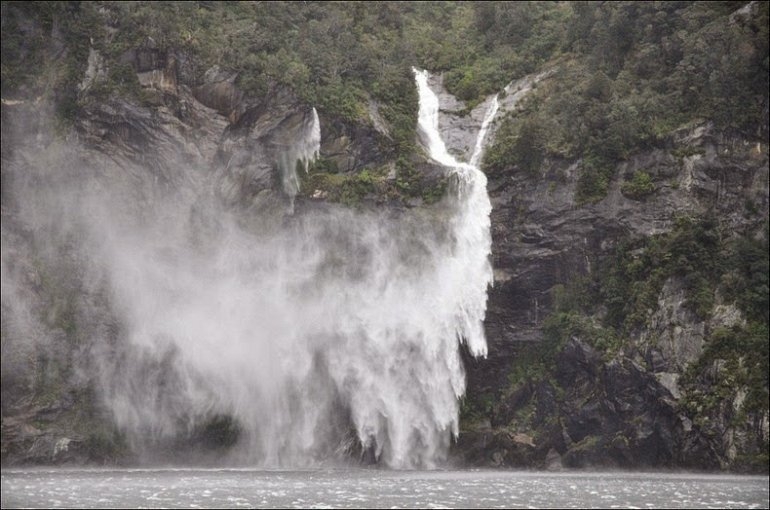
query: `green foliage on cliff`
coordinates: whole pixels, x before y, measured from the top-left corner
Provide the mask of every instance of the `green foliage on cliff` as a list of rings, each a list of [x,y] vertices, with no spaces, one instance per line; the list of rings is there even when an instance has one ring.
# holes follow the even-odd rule
[[[654,192],[654,185],[649,174],[643,171],[636,171],[632,178],[621,185],[621,192],[627,197],[639,200]]]
[[[70,120],[77,112],[77,86],[84,75],[87,65],[90,37],[100,38],[104,31],[101,20],[92,5],[75,2],[2,2],[3,29],[2,34],[2,56],[0,67],[0,81],[3,98],[26,99],[53,98],[60,120]]]
[[[671,279],[681,283],[686,299],[684,305],[700,319],[708,318],[711,314],[717,288],[726,293],[725,274],[736,288],[729,292],[736,297],[754,285],[760,294],[766,287],[766,269],[757,268],[763,264],[758,250],[739,249],[746,259],[731,253],[746,243],[755,243],[748,236],[728,237],[719,227],[714,218],[695,220],[688,217],[680,217],[671,232],[637,240],[621,242],[609,256],[598,264],[598,274],[593,278],[577,277],[565,285],[557,285],[551,290],[555,316],[578,314],[585,316],[601,316],[601,326],[615,332],[609,336],[602,332],[595,347],[605,351],[611,346],[617,346],[617,337],[626,338],[647,325],[651,314],[658,308],[658,299],[665,283]],[[597,336],[583,327],[581,339],[591,342],[588,337]],[[565,328],[563,334],[578,333],[574,328]],[[743,269],[738,277],[738,260],[743,260]],[[748,314],[753,305],[742,310]]]
[[[405,35],[419,65],[432,71],[446,71],[444,84],[449,91],[472,107],[487,95],[498,92],[512,80],[535,71],[560,51],[564,24],[571,14],[567,3],[543,2],[484,2],[468,3],[442,2],[439,6],[435,3],[413,4],[404,9]]]
[[[488,150],[484,163],[486,172],[495,172],[515,167],[530,171],[527,164],[533,156],[582,161],[576,199],[580,202],[591,202],[603,198],[618,163],[637,151],[660,144],[671,131],[690,122],[711,120],[718,129],[738,131],[747,137],[761,139],[767,136],[768,44],[768,4],[758,2],[738,13],[744,2],[677,2],[661,3],[639,2],[572,2],[562,16],[558,50],[553,50],[556,72],[533,93],[522,111],[505,119],[495,145]],[[513,150],[530,126],[547,126],[536,150]]]
[[[769,382],[770,365],[768,361],[768,340],[770,333],[767,323],[750,322],[746,324],[717,328],[707,337],[704,351],[698,360],[688,367],[680,382],[683,393],[682,408],[691,418],[696,426],[708,436],[716,440],[721,440],[722,423],[726,421],[730,425],[756,431],[761,430],[769,408]],[[767,471],[768,443],[760,434],[735,461],[735,469],[751,471]]]
[[[511,164],[530,175],[536,175],[539,171],[546,152],[545,144],[547,137],[545,125],[541,119],[533,118],[525,118],[520,123],[510,122],[504,122],[496,134],[496,143],[488,148],[484,156],[485,169],[489,173],[493,173],[503,171]]]
[[[640,245],[635,243],[620,246],[614,257],[605,262],[605,268],[598,293],[601,300],[607,307],[607,323],[628,332],[645,325],[651,312],[657,308],[657,299],[664,284],[669,278],[676,277],[681,281],[687,297],[686,306],[700,317],[705,318],[710,314],[714,298],[714,289],[719,281],[719,276],[725,268],[723,249],[725,242],[714,218],[697,221],[684,217],[679,219],[675,227],[671,232],[643,240]]]
[[[742,236],[730,243],[726,251],[727,268],[722,274],[720,280],[726,298],[734,300],[749,320],[755,321],[766,324],[770,323],[770,262],[768,256],[770,250],[768,228],[770,223],[765,222],[764,235],[758,238],[747,236]]]
[[[544,157],[582,159],[578,200],[585,203],[602,198],[618,162],[637,150],[659,143],[671,130],[693,120],[710,119],[719,127],[757,136],[767,132],[768,46],[768,4],[756,2],[752,12],[736,13],[742,2],[602,2],[477,2],[249,2],[198,2],[3,2],[2,97],[39,95],[54,89],[63,115],[74,116],[78,102],[77,85],[85,73],[89,46],[101,52],[109,71],[107,79],[93,94],[136,94],[136,88],[123,69],[128,51],[150,47],[175,54],[185,67],[184,81],[194,87],[213,64],[237,74],[236,84],[252,98],[261,99],[276,85],[287,86],[323,112],[354,122],[368,122],[367,105],[371,99],[381,104],[380,112],[390,125],[393,148],[402,156],[414,153],[417,101],[411,65],[445,73],[446,88],[471,106],[523,75],[547,68],[557,71],[536,91],[527,108],[505,120],[495,146],[488,150],[484,166],[491,172],[517,166],[527,172],[537,171]]]
[[[371,169],[365,169],[358,173],[352,174],[338,173],[329,160],[321,159],[314,163],[307,173],[303,172],[299,173],[301,179],[300,194],[306,197],[321,198],[328,201],[341,203],[348,206],[360,206],[366,199],[380,203],[384,201],[401,202],[419,198],[425,204],[434,204],[445,196],[448,183],[446,178],[426,178],[405,158],[399,158],[395,165],[395,178],[389,175],[392,169],[388,166]]]
[[[759,430],[768,411],[770,340],[768,314],[769,274],[767,221],[758,237],[754,231],[731,232],[720,226],[714,218],[695,220],[681,217],[670,232],[632,242],[620,243],[612,255],[599,264],[597,278],[575,278],[566,285],[555,286],[552,293],[554,311],[543,321],[543,346],[546,359],[573,335],[592,345],[607,358],[622,349],[633,351],[644,347],[634,343],[642,331],[650,327],[651,315],[660,309],[659,299],[666,281],[680,285],[686,299],[683,305],[693,313],[692,320],[705,324],[704,348],[700,356],[686,368],[679,382],[682,395],[680,406],[702,433],[718,442],[727,426],[742,430]],[[757,471],[767,470],[767,443],[758,439],[733,464],[733,468]],[[718,298],[724,304],[734,304],[740,312],[733,326],[712,326]],[[521,369],[514,366],[511,371],[512,382],[519,382],[523,378]],[[537,375],[541,379],[550,377],[550,370]]]
[[[567,287],[560,286],[555,301],[556,312],[572,311],[589,314],[597,313],[597,303],[605,308],[603,314],[605,326],[614,328],[621,334],[629,334],[646,325],[652,312],[657,309],[658,298],[665,282],[674,277],[681,283],[687,299],[684,305],[702,320],[710,317],[717,292],[728,302],[735,302],[743,314],[751,320],[768,324],[768,258],[767,231],[759,240],[747,234],[730,236],[719,227],[714,218],[695,220],[684,217],[679,219],[671,232],[634,242],[621,243],[612,255],[601,264],[599,277],[592,286],[581,280],[574,281]]]
[[[475,411],[471,418],[480,424],[485,417],[502,425],[509,423],[527,433],[536,435],[544,430],[543,422],[520,421],[517,414],[526,412],[538,392],[551,391],[556,405],[565,406],[564,392],[555,381],[565,375],[556,360],[563,359],[565,345],[572,337],[592,346],[612,366],[620,366],[630,358],[639,361],[648,359],[648,354],[661,348],[650,335],[663,323],[666,328],[689,327],[676,322],[684,316],[660,316],[663,285],[670,284],[669,306],[679,307],[681,296],[685,298],[683,305],[689,312],[683,320],[705,334],[702,354],[684,369],[678,381],[677,411],[692,420],[694,433],[720,446],[726,433],[741,437],[739,455],[723,460],[734,471],[767,472],[768,444],[761,431],[768,412],[770,379],[770,328],[768,324],[768,225],[737,232],[719,224],[715,218],[691,219],[683,216],[670,232],[618,244],[605,259],[592,262],[594,273],[578,277],[552,288],[552,311],[541,324],[542,340],[538,342],[523,342],[513,359],[508,376],[508,386],[482,405],[465,404]],[[681,367],[649,365],[647,370],[677,372]],[[552,409],[547,416],[561,416],[565,422],[572,418]],[[658,326],[651,325],[652,314],[657,312]],[[607,372],[601,372],[597,380],[607,377]],[[574,452],[580,445],[568,447]]]

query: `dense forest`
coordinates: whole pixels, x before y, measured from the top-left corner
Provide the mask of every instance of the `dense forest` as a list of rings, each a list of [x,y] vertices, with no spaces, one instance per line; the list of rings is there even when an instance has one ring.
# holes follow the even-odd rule
[[[760,139],[767,136],[768,40],[767,7],[760,3],[758,16],[745,22],[739,16],[724,23],[744,2],[610,2],[436,3],[254,2],[236,3],[200,2],[128,3],[116,2],[8,3],[4,4],[2,84],[3,97],[54,95],[64,120],[85,103],[117,95],[132,95],[141,101],[149,101],[126,60],[126,51],[145,45],[190,61],[188,82],[201,84],[204,72],[213,65],[237,74],[236,85],[247,95],[258,98],[279,84],[292,88],[300,98],[327,113],[354,122],[366,122],[366,103],[372,97],[384,105],[380,110],[392,126],[393,150],[402,155],[414,151],[416,98],[410,67],[414,66],[444,73],[446,89],[472,107],[516,78],[540,70],[553,68],[557,73],[516,118],[505,121],[498,144],[488,153],[484,166],[489,173],[514,165],[533,170],[542,157],[584,158],[580,190],[581,199],[590,200],[603,196],[612,166],[636,150],[653,146],[675,128],[702,119],[712,120],[721,129],[732,129]],[[89,47],[103,55],[107,76],[84,93],[76,88],[87,68]],[[51,53],[48,36],[59,38],[59,53]]]

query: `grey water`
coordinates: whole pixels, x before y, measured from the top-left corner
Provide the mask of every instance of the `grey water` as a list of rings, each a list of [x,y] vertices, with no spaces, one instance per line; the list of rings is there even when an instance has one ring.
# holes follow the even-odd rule
[[[256,507],[279,508],[642,508],[768,508],[768,476],[607,472],[563,472],[555,473],[482,470],[440,471],[336,470],[270,471],[238,469],[3,469],[2,474],[2,508],[249,508]]]

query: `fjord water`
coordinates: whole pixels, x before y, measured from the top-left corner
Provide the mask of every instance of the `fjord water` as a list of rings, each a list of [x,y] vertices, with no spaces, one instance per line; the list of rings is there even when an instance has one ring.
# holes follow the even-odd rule
[[[490,471],[426,471],[340,470],[318,471],[186,470],[2,470],[2,508],[129,508],[194,507],[245,508],[256,507],[279,508],[650,508],[768,508],[768,476],[637,473],[549,473]]]

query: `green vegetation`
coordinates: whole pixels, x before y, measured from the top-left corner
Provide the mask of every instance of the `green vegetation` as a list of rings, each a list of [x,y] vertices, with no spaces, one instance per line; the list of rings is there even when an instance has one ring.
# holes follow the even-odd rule
[[[583,278],[575,279],[566,286],[560,285],[553,288],[554,309],[556,314],[573,313],[595,315],[602,306],[602,326],[616,330],[619,335],[629,335],[646,325],[651,312],[657,309],[657,301],[664,284],[669,278],[675,277],[682,283],[687,299],[685,305],[700,318],[704,319],[710,316],[717,291],[730,300],[734,300],[745,315],[767,323],[768,264],[767,259],[767,234],[759,241],[746,234],[732,238],[726,236],[712,217],[697,221],[684,217],[679,219],[671,232],[638,241],[621,243],[610,257],[600,264],[599,277],[592,283]]]
[[[621,244],[614,257],[607,260],[597,295],[607,307],[606,321],[610,325],[626,332],[631,332],[647,323],[649,313],[657,308],[657,299],[664,284],[670,277],[677,277],[682,283],[687,296],[686,306],[702,318],[708,317],[713,305],[714,291],[719,279],[720,272],[724,270],[723,250],[724,240],[716,222],[712,217],[698,221],[684,217],[679,219],[671,232],[644,240],[640,243]]]
[[[767,324],[751,322],[744,326],[723,327],[717,328],[709,335],[704,352],[696,362],[689,366],[684,378],[684,386],[690,390],[684,405],[690,411],[700,413],[713,410],[734,395],[739,388],[747,388],[747,393],[738,412],[744,415],[748,413],[761,413],[768,410],[768,375],[770,368],[768,361],[768,338],[770,334]],[[696,381],[711,378],[708,391],[703,391],[695,386]],[[717,373],[707,370],[719,359],[723,365]]]
[[[401,201],[420,198],[425,204],[434,204],[445,196],[448,183],[447,177],[429,178],[418,172],[406,158],[399,158],[395,165],[396,173],[395,179],[388,179],[389,167],[385,166],[374,169],[365,169],[358,173],[337,173],[336,167],[330,160],[320,159],[309,168],[307,173],[299,172],[301,180],[300,192],[303,196],[312,197],[318,192],[325,201],[338,202],[348,206],[357,206],[367,199],[378,201]]]
[[[643,171],[636,171],[631,180],[624,182],[621,186],[621,192],[626,196],[633,199],[640,200],[654,192],[654,185],[649,174]]]
[[[723,264],[720,268],[719,290],[726,298],[735,302],[747,320],[731,327],[715,327],[706,340],[704,350],[699,359],[689,366],[682,378],[683,399],[682,406],[703,431],[716,438],[719,430],[713,426],[725,415],[736,426],[759,430],[769,408],[770,330],[768,315],[768,227],[766,222],[764,234],[760,239],[743,235],[723,245]],[[767,470],[768,442],[758,440],[751,451],[745,452],[736,462],[737,468],[755,471]]]
[[[484,168],[490,174],[514,167],[532,172],[532,166],[545,158],[582,160],[576,198],[581,203],[597,201],[605,195],[618,163],[637,151],[662,144],[671,131],[692,122],[713,121],[718,129],[739,132],[749,138],[766,139],[767,121],[762,110],[768,87],[768,4],[755,4],[759,16],[753,18],[730,15],[746,3],[736,2],[603,2],[574,2],[550,8],[561,22],[559,34],[548,34],[546,22],[535,22],[531,31],[520,33],[541,40],[555,41],[549,48],[557,71],[532,93],[521,111],[505,118],[495,143],[486,153]],[[629,196],[640,199],[650,188],[635,180]],[[535,125],[536,134],[528,135],[537,141],[522,141],[522,134],[532,130]]]
[[[681,381],[683,392],[682,407],[704,433],[716,439],[720,438],[718,423],[724,419],[737,428],[745,427],[751,430],[760,430],[764,419],[768,412],[768,375],[770,368],[768,361],[768,338],[770,334],[767,323],[750,322],[744,326],[734,326],[730,328],[717,328],[709,336],[703,353],[697,361],[689,366]],[[737,468],[755,471],[767,470],[768,442],[760,440],[761,434],[736,463]]]
[[[550,314],[544,322],[543,327],[544,335],[546,339],[552,338],[551,343],[563,342],[572,337],[576,337],[584,341],[608,357],[615,355],[622,345],[622,339],[615,330],[604,326],[598,320],[576,313],[562,313]]]
[[[770,253],[768,225],[766,221],[764,235],[758,238],[747,236],[740,237],[729,243],[725,251],[726,268],[719,279],[727,299],[735,300],[741,310],[749,320],[767,324],[770,320],[770,285],[768,252]]]
[[[496,400],[493,394],[486,393],[473,399],[467,398],[463,398],[460,403],[460,423],[464,430],[471,430],[482,427],[487,424],[485,421],[493,412]]]
[[[683,409],[703,432],[716,438],[723,429],[716,425],[726,416],[732,426],[759,428],[768,409],[768,359],[770,331],[768,324],[768,222],[759,238],[748,233],[727,234],[712,217],[700,220],[680,218],[671,232],[635,242],[622,243],[599,267],[599,277],[591,280],[583,277],[553,288],[553,312],[543,323],[544,339],[541,346],[532,347],[542,351],[536,359],[525,359],[527,374],[516,363],[511,372],[512,383],[517,383],[532,372],[540,379],[548,377],[552,370],[546,363],[568,338],[575,336],[592,345],[607,358],[612,356],[643,328],[648,326],[651,313],[658,309],[658,298],[665,282],[672,278],[681,283],[687,300],[685,304],[701,321],[711,318],[716,296],[736,305],[746,320],[731,327],[718,327],[708,333],[702,355],[687,368],[680,381]],[[769,448],[766,443],[756,444],[735,466],[740,469],[761,470]]]
[[[512,165],[532,176],[537,176],[545,155],[546,130],[543,123],[538,119],[527,118],[519,122],[504,122],[496,133],[498,142],[489,147],[484,156],[484,162],[487,173],[494,173],[502,171],[508,166]]]
[[[80,2],[2,2],[3,29],[2,42],[2,62],[0,66],[0,86],[3,98],[23,98],[32,99],[42,97],[53,98],[60,121],[72,121],[78,110],[77,86],[85,74],[89,50],[89,37],[99,38],[104,32],[101,20],[93,7],[87,4],[81,9]]]
[[[498,92],[512,80],[535,71],[560,51],[563,28],[572,13],[567,3],[537,2],[488,2],[466,3],[443,2],[439,6],[435,3],[413,4],[404,11],[406,22],[405,34],[420,66],[435,71],[446,71],[444,82],[448,90],[459,98],[466,100],[470,109],[487,95]]]
[[[602,199],[618,163],[640,149],[660,144],[672,130],[691,122],[709,118],[721,129],[739,131],[750,137],[763,136],[755,127],[766,126],[763,102],[768,86],[768,3],[756,3],[756,16],[735,16],[742,2],[570,2],[438,2],[426,3],[394,2],[97,2],[3,2],[2,97],[54,94],[62,117],[71,118],[88,97],[102,98],[113,94],[143,98],[124,58],[130,50],[152,47],[162,55],[173,52],[184,66],[183,81],[193,87],[201,82],[204,72],[213,65],[237,73],[236,85],[251,97],[261,99],[277,85],[289,86],[301,99],[327,114],[355,123],[368,123],[367,102],[375,99],[391,129],[391,148],[398,157],[414,155],[417,101],[411,65],[445,73],[445,87],[472,107],[487,95],[499,91],[512,80],[548,67],[555,70],[518,112],[505,118],[495,144],[486,153],[484,170],[493,173],[513,166],[534,174],[546,158],[582,159],[577,194],[579,203]],[[103,55],[108,70],[107,79],[84,95],[77,92],[91,46]],[[628,196],[640,199],[650,188],[633,180]]]

